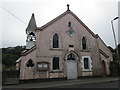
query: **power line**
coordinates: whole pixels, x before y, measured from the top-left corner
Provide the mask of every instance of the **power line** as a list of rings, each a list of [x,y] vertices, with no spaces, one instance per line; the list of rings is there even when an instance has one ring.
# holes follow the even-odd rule
[[[26,25],[28,24],[26,23],[22,20],[16,16],[8,10],[0,5],[1,7],[2,8],[14,17]],[[35,28],[32,26],[28,26],[33,29]]]
[[[28,24],[26,23],[22,20],[9,11],[5,8],[0,5],[1,7],[2,8],[10,14],[20,21],[26,25]]]

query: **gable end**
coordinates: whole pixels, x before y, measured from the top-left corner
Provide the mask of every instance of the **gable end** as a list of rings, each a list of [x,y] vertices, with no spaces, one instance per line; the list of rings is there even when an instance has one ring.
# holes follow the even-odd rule
[[[79,22],[83,25],[86,29],[93,37],[97,38],[97,37],[84,23],[71,11],[66,11],[60,15],[46,24],[40,27],[37,27],[36,30],[43,30],[58,20],[64,16],[68,13],[72,14],[78,21]]]

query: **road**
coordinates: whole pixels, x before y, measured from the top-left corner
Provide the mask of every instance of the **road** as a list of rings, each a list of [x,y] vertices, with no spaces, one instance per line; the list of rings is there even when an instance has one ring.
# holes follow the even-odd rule
[[[66,85],[66,86],[60,86],[60,87],[56,87],[56,88],[118,88],[118,84],[120,84],[120,81],[111,81],[111,82],[99,82],[99,83],[90,83],[90,84],[77,84],[77,85]],[[120,85],[119,86],[120,86]]]
[[[110,90],[113,88],[113,90],[117,90],[114,88],[118,88],[118,84],[120,84],[120,81],[111,81],[107,82],[103,82],[93,83],[82,84],[72,85],[68,85],[55,87],[51,87],[51,90],[53,88],[110,88]],[[40,88],[23,88],[25,89],[21,88],[16,88],[18,89],[14,88],[10,88],[12,89],[6,88],[2,89],[3,90],[40,90]],[[107,90],[108,89],[106,89],[106,90]]]
[[[7,85],[3,86],[3,89],[1,90],[41,90],[38,88],[118,88],[118,86],[120,86],[120,85],[117,85],[120,83],[120,82],[119,78],[117,77],[104,77],[100,78],[84,78],[72,80],[64,80],[58,81],[42,82],[37,82],[31,83],[33,82],[19,84],[15,85]],[[7,89],[10,88],[12,89]],[[30,89],[33,88],[35,89]],[[119,80],[119,82],[117,81]]]

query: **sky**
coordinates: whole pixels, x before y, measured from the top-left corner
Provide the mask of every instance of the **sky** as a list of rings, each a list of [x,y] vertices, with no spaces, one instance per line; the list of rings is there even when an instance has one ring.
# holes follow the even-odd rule
[[[13,47],[19,45],[26,45],[26,29],[32,14],[33,12],[35,15],[35,17],[38,28],[39,27],[45,24],[61,14],[67,10],[67,6],[65,5],[69,4],[70,6],[70,10],[78,16],[94,33],[99,35],[106,44],[108,46],[115,48],[114,40],[111,25],[111,20],[113,20],[117,15],[118,17],[118,1],[120,0],[2,0],[0,3],[0,32],[3,32],[1,33],[0,34],[0,48],[3,47]],[[118,37],[118,20],[114,20],[114,25],[116,37]]]

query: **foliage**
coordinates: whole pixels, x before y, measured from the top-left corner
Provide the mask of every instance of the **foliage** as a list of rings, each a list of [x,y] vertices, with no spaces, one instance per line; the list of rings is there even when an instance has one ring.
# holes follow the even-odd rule
[[[23,53],[21,52],[25,50],[25,46],[18,46],[14,47],[2,48],[2,69],[5,70],[14,70],[15,68],[15,62],[20,56],[21,53]]]
[[[120,59],[120,44],[118,45],[118,52],[119,54],[118,55],[119,55],[119,59]],[[119,60],[120,61],[120,60]]]
[[[119,54],[119,60],[120,58],[120,44],[118,44],[118,46],[114,49],[111,47],[110,46],[108,47],[111,51],[113,55],[113,59],[114,61],[118,61],[118,58],[117,58]],[[115,50],[118,50],[118,54],[117,56],[117,51]]]
[[[119,64],[120,63],[113,61],[111,62],[110,63],[110,75],[112,76],[116,76],[120,75],[120,71],[119,73],[120,69]]]
[[[18,46],[14,47],[2,48],[2,54],[9,54],[16,55],[20,56],[20,54],[24,49],[25,51],[25,46]]]
[[[16,60],[20,57],[18,55],[8,54],[3,54],[2,57],[3,61],[2,59],[2,64],[8,66],[6,67],[13,66],[15,65],[15,60]]]
[[[110,62],[110,75],[113,76],[118,76],[119,75],[120,77],[120,71],[119,73],[120,69],[120,44],[114,49],[113,49],[110,47],[108,48],[112,51],[113,55],[113,60],[114,61]],[[118,54],[117,56],[116,50],[118,50]],[[118,60],[118,56],[119,54],[119,58]]]

